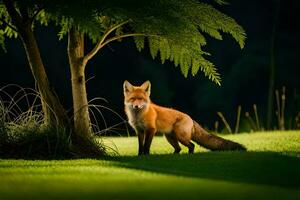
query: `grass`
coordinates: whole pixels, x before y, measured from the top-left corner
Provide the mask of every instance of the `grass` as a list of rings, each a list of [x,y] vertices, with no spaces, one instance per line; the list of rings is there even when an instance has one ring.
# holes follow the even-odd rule
[[[44,122],[45,117],[43,112],[39,93],[33,89],[27,88],[23,88],[17,85],[12,84],[0,88],[0,158],[7,158],[44,159],[81,158],[96,158],[106,153],[105,150],[100,142],[96,137],[84,138],[75,137],[72,133],[72,128],[67,125],[60,125],[55,122],[47,123]],[[90,106],[98,110],[101,105],[91,104]],[[96,123],[94,126],[93,124],[93,129],[98,130],[99,128]],[[95,98],[90,103],[97,100],[101,100],[101,98]],[[15,91],[14,95],[10,95],[11,91]],[[94,117],[97,112],[92,111]]]
[[[135,137],[126,138],[122,137],[108,138],[103,139],[105,144],[111,147],[116,146],[120,154],[109,158],[101,159],[57,160],[53,161],[29,160],[0,160],[0,200],[19,199],[123,199],[224,199],[300,199],[300,131],[288,131],[286,132],[272,132],[231,135],[225,137],[246,145],[249,150],[248,152],[210,152],[198,147],[195,154],[189,155],[184,152],[179,155],[170,154],[173,150],[163,137],[155,137],[152,148],[152,155],[148,156],[137,157],[137,141]]]

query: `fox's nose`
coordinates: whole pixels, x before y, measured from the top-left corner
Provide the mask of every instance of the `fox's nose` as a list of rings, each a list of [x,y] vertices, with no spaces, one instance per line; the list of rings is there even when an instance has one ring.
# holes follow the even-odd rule
[[[136,109],[138,109],[140,107],[137,105],[132,106]]]

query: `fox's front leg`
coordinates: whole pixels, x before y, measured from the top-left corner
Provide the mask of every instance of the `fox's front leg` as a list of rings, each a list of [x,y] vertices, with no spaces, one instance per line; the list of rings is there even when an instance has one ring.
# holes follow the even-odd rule
[[[143,132],[139,132],[138,134],[137,132],[138,138],[138,146],[139,144],[138,151],[138,155],[142,155],[144,152],[145,135],[145,133]]]
[[[154,134],[155,136],[156,130],[155,128],[150,128],[146,130],[145,133],[145,138],[144,149],[144,153],[145,155],[149,154],[150,150],[150,148],[152,141]]]

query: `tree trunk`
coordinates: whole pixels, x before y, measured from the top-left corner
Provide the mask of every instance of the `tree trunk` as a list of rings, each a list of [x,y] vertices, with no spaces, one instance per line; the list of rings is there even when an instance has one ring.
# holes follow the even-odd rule
[[[75,132],[77,137],[82,138],[89,137],[91,132],[90,119],[88,109],[88,103],[86,90],[85,79],[85,68],[86,64],[83,60],[84,54],[84,34],[79,32],[76,28],[72,28],[69,32],[68,39],[68,53],[71,73],[72,93],[73,101],[74,123]]]
[[[66,113],[57,96],[53,89],[50,87],[46,72],[41,58],[38,46],[31,28],[31,26],[27,25],[29,26],[23,28],[20,32],[20,34],[26,53],[29,64],[34,78],[37,84],[39,92],[41,96],[42,107],[44,114],[44,121],[46,125],[61,126],[65,127],[69,126],[68,122],[68,118]]]
[[[272,123],[273,114],[274,104],[274,96],[275,76],[275,47],[276,31],[278,23],[279,15],[280,4],[280,0],[276,0],[275,11],[273,25],[271,36],[270,45],[270,56],[269,75],[269,86],[268,91],[267,118],[267,129],[271,129]]]
[[[97,157],[105,154],[105,149],[94,140],[91,133],[92,133],[91,124],[89,114],[85,80],[85,69],[87,62],[84,58],[84,34],[79,32],[76,28],[72,27],[69,31],[68,36],[68,53],[71,75],[72,92],[73,102],[74,124],[74,133],[72,136],[73,151],[77,154],[81,156],[88,157]]]
[[[22,40],[23,45],[25,49],[30,68],[34,78],[37,84],[39,92],[41,96],[42,107],[44,114],[44,121],[46,125],[56,126],[60,125],[65,127],[69,126],[68,119],[67,115],[54,91],[50,87],[46,72],[40,55],[39,49],[32,30],[32,21],[28,14],[28,9],[24,7],[20,8],[18,13],[12,0],[3,0],[4,4],[10,16],[13,23],[17,29],[18,33]]]

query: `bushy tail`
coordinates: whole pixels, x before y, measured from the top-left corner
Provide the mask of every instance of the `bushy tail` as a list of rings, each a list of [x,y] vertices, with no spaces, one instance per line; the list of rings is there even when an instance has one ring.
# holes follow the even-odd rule
[[[246,149],[244,146],[238,143],[228,140],[222,138],[215,135],[209,133],[204,129],[196,122],[194,120],[194,130],[192,134],[192,140],[204,147],[213,151],[223,151],[230,150],[245,151]]]

